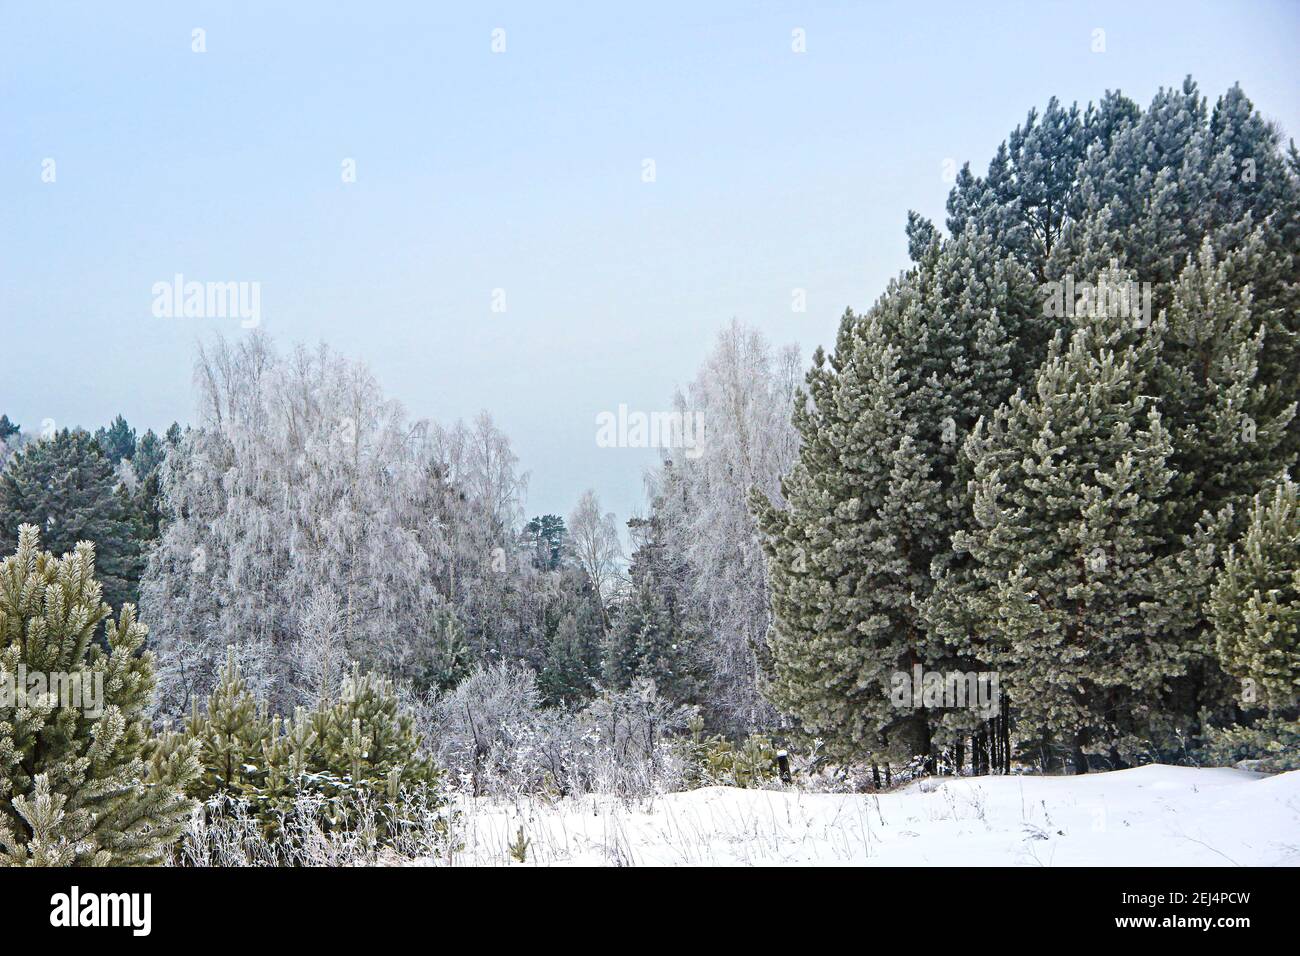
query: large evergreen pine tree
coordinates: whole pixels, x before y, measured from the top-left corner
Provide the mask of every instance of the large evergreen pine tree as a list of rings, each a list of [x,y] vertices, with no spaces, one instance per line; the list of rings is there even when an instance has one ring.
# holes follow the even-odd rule
[[[647,519],[634,519],[628,524],[637,543],[629,568],[632,592],[623,605],[605,646],[603,670],[606,683],[620,691],[639,681],[653,681],[659,696],[676,704],[695,703],[699,684],[699,664],[696,651],[697,639],[693,621],[688,620],[686,602],[681,598],[685,588],[683,567],[673,559],[664,542],[662,522],[657,515]]]
[[[1153,283],[1156,313],[1169,307],[1183,269],[1204,257],[1203,244],[1210,243],[1215,261],[1227,265],[1226,279],[1236,291],[1250,290],[1254,322],[1266,328],[1266,346],[1260,357],[1259,382],[1269,389],[1268,414],[1278,414],[1294,400],[1300,381],[1300,176],[1282,153],[1277,129],[1264,121],[1238,87],[1228,90],[1212,111],[1190,76],[1180,87],[1160,90],[1146,110],[1119,130],[1107,148],[1094,148],[1078,170],[1080,206],[1077,218],[1067,226],[1049,268],[1053,275],[1093,275],[1115,258],[1140,281]],[[1300,447],[1300,420],[1292,420],[1284,447],[1292,458]]]
[[[142,522],[143,532],[146,541],[156,540],[161,534],[164,515],[164,504],[162,498],[163,466],[168,449],[175,449],[179,444],[181,432],[178,425],[174,423],[161,438],[148,429],[136,444],[135,453],[131,459],[131,468],[136,480],[133,497]]]
[[[888,696],[892,673],[920,661],[924,646],[912,613],[912,592],[917,580],[910,549],[934,550],[937,541],[894,533],[903,527],[925,528],[931,524],[925,517],[940,507],[940,489],[927,475],[915,438],[919,423],[906,417],[897,349],[888,343],[879,310],[862,319],[847,311],[841,322],[835,353],[828,359],[819,348],[808,376],[808,401],[796,404],[794,420],[802,438],[800,458],[781,486],[789,508],[780,511],[759,495],[754,502],[767,550],[775,626],[769,640],[773,665],[769,693],[779,709],[799,719],[806,731],[825,740],[830,751],[844,758],[878,757],[900,759],[930,751],[926,714],[894,710]]]
[[[1202,746],[1205,717],[1219,722],[1232,718],[1232,695],[1216,655],[1208,608],[1210,588],[1228,546],[1244,529],[1252,495],[1288,465],[1288,429],[1295,405],[1278,410],[1270,389],[1262,383],[1259,366],[1267,347],[1267,327],[1253,315],[1251,292],[1231,286],[1232,262],[1217,259],[1208,237],[1173,287],[1163,344],[1151,379],[1172,444],[1170,463],[1175,470],[1174,491],[1164,524],[1165,542],[1159,553],[1172,556],[1161,589],[1171,613],[1167,627],[1188,657],[1187,672],[1171,682],[1171,692],[1150,730],[1153,748],[1165,760]],[[1233,253],[1236,259],[1261,254],[1258,236]]]
[[[696,638],[682,618],[680,610],[656,590],[654,578],[646,578],[623,609],[607,642],[604,668],[606,680],[613,688],[624,689],[639,680],[653,680],[657,691],[663,698],[678,704],[695,702],[698,682],[697,667],[693,653]]]
[[[974,722],[970,715],[902,711],[893,705],[889,693],[893,673],[914,667],[946,668],[962,661],[961,649],[933,638],[922,615],[935,571],[951,564],[951,536],[963,525],[966,473],[958,455],[960,440],[976,420],[1002,402],[1036,361],[1046,322],[1038,311],[1032,274],[1023,264],[998,252],[989,229],[981,233],[972,222],[952,240],[940,241],[933,227],[913,214],[907,227],[915,268],[892,285],[866,318],[845,314],[832,358],[818,353],[808,379],[809,401],[796,405],[795,422],[803,441],[800,461],[782,487],[790,508],[781,512],[757,498],[760,526],[767,538],[776,625],[772,641],[775,700],[845,756],[873,753],[892,760],[918,753],[935,762],[935,729],[944,724],[944,743]]]
[[[1077,772],[1087,769],[1086,754],[1105,754],[1115,761],[1130,759],[1143,745],[1143,734],[1170,678],[1186,667],[1179,647],[1165,632],[1166,615],[1158,591],[1161,567],[1158,555],[1174,477],[1171,440],[1146,386],[1159,344],[1160,327],[1136,331],[1128,321],[1100,315],[1083,320],[1071,336],[1058,335],[1032,389],[1018,394],[970,436],[963,449],[973,468],[973,526],[955,535],[955,545],[974,559],[965,572],[943,583],[955,593],[937,607],[956,614],[949,627],[966,630],[981,659],[999,672],[1002,690],[1009,695],[1021,740],[1071,754]]]

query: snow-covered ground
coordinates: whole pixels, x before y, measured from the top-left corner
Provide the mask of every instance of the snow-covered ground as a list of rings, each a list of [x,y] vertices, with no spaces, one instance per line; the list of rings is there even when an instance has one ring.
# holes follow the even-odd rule
[[[457,830],[462,846],[452,865],[501,865],[513,863],[508,847],[522,826],[527,842],[526,863],[542,865],[726,865],[734,864],[999,865],[1057,866],[1070,865],[1300,865],[1300,771],[1270,776],[1229,769],[1198,769],[1157,765],[1078,777],[1015,776],[928,780],[882,795],[845,795],[714,787],[631,802],[605,797],[505,804],[484,800],[462,800]]]

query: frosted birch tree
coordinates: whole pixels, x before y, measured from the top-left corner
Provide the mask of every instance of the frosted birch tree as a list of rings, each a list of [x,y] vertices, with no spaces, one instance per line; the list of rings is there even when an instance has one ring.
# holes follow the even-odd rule
[[[590,580],[601,612],[602,627],[606,627],[605,608],[613,593],[617,579],[622,552],[616,521],[613,513],[602,513],[599,501],[594,491],[590,489],[583,493],[568,520],[569,540],[575,560]]]
[[[789,415],[802,372],[797,346],[772,347],[760,332],[734,321],[718,335],[714,348],[691,383],[676,395],[676,409],[703,422],[703,440],[693,453],[669,458],[651,479],[651,495],[658,503],[669,548],[686,563],[690,605],[706,631],[698,647],[708,684],[703,697],[714,720],[728,730],[747,732],[771,723],[775,715],[760,693],[767,632],[770,622],[766,564],[755,521],[746,501],[751,489],[758,488],[774,503],[783,504],[779,482],[797,457],[800,440]]]
[[[329,660],[358,659],[398,675],[419,672],[445,628],[444,610],[466,598],[457,568],[491,566],[494,541],[510,541],[521,485],[505,438],[484,418],[472,429],[443,430],[424,422],[409,422],[399,404],[387,399],[368,369],[319,347],[279,355],[260,333],[234,345],[221,341],[201,349],[196,363],[197,421],[166,460],[162,485],[166,530],[150,561],[142,596],[143,613],[152,625],[160,660],[160,712],[177,714],[210,689],[228,645],[235,645],[250,686],[280,705],[291,704],[306,676],[294,650],[304,638],[321,647],[320,620],[335,621],[328,645]]]

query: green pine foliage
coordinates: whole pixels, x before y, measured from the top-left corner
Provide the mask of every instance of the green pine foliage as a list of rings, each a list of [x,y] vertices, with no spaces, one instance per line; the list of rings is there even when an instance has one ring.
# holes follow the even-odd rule
[[[1294,715],[1300,696],[1300,503],[1297,484],[1285,475],[1270,494],[1263,491],[1253,499],[1248,527],[1241,541],[1231,547],[1212,592],[1210,605],[1219,656],[1226,671],[1241,681],[1243,705],[1249,708],[1265,707],[1271,714],[1286,713]]]
[[[948,667],[964,657],[961,648],[934,639],[922,616],[934,574],[952,564],[951,537],[963,525],[967,471],[959,455],[961,439],[980,416],[992,412],[1034,365],[1047,322],[1039,316],[1031,274],[1016,259],[999,255],[989,232],[977,232],[973,222],[953,240],[939,243],[931,226],[913,215],[908,227],[916,267],[892,286],[866,317],[845,312],[833,356],[818,352],[793,418],[802,439],[800,460],[781,487],[790,508],[778,511],[761,498],[754,500],[767,547],[776,626],[772,637],[772,700],[842,757],[874,752],[901,761],[916,753],[933,760],[936,715],[895,708],[889,696],[892,675],[918,664]]]
[[[967,439],[964,452],[972,463],[974,525],[956,535],[954,544],[974,558],[963,611],[981,658],[1001,675],[1001,689],[1010,696],[1022,738],[1069,753],[1081,772],[1087,753],[1131,755],[1144,747],[1144,730],[1158,709],[1168,678],[1186,667],[1178,646],[1168,636],[1158,590],[1160,564],[1156,556],[1174,477],[1170,436],[1145,386],[1160,334],[1158,325],[1135,337],[1125,323],[1102,316],[1055,341],[1031,391],[1019,393]]]
[[[646,578],[623,609],[605,647],[604,674],[606,683],[615,690],[623,690],[639,680],[651,681],[664,698],[678,704],[694,702],[698,684],[698,675],[692,652],[696,636],[682,618],[679,608],[657,591],[653,578]]]
[[[687,762],[686,785],[691,788],[710,786],[725,786],[745,788],[755,788],[776,783],[780,778],[777,749],[767,735],[750,735],[738,744],[720,735],[704,735],[704,720],[696,716],[689,725],[690,734],[685,743]]]
[[[0,553],[11,553],[18,545],[18,527],[25,523],[37,526],[47,547],[57,553],[72,551],[83,540],[94,542],[97,561],[97,571],[106,601],[113,607],[136,603],[144,561],[141,548],[142,527],[139,515],[126,489],[121,485],[112,464],[89,433],[64,429],[43,440],[28,444],[15,453],[0,476]]]
[[[1288,465],[1288,429],[1295,412],[1294,403],[1278,410],[1260,376],[1260,364],[1267,349],[1267,328],[1255,317],[1250,289],[1234,288],[1232,261],[1217,259],[1212,243],[1206,238],[1196,259],[1189,262],[1173,288],[1162,348],[1151,380],[1174,448],[1169,461],[1175,472],[1171,509],[1166,520],[1163,553],[1176,556],[1161,589],[1171,614],[1167,625],[1189,659],[1186,673],[1175,679],[1163,709],[1167,718],[1163,736],[1152,729],[1153,746],[1163,760],[1177,757],[1181,747],[1200,747],[1207,718],[1218,723],[1232,718],[1232,695],[1229,680],[1219,665],[1209,613],[1210,589],[1227,548],[1243,531],[1253,494]],[[1258,238],[1232,253],[1236,260],[1260,255]]]
[[[507,845],[508,854],[513,861],[522,864],[527,863],[527,854],[530,842],[526,835],[523,826],[517,828],[515,837]]]
[[[819,348],[807,378],[807,402],[795,404],[794,423],[802,438],[800,458],[781,486],[789,508],[780,511],[759,495],[753,501],[768,558],[774,626],[769,638],[773,669],[767,692],[778,709],[797,718],[808,733],[824,739],[831,754],[847,758],[882,752],[904,756],[924,750],[924,716],[895,710],[887,697],[892,673],[917,661],[923,645],[912,615],[911,588],[917,577],[908,551],[919,546],[933,552],[938,541],[893,533],[903,527],[925,529],[940,497],[938,488],[927,478],[916,440],[917,423],[906,416],[901,400],[905,386],[896,348],[889,345],[879,313],[861,319],[847,311],[841,322],[835,353],[828,358]]]
[[[1239,765],[1244,769],[1278,773],[1300,769],[1300,719],[1265,716],[1246,726],[1236,724],[1224,728],[1210,727],[1207,733],[1209,743],[1201,752],[1207,762],[1214,766]]]
[[[1229,551],[1214,586],[1210,606],[1219,657],[1225,671],[1238,680],[1235,696],[1246,716],[1241,723],[1208,728],[1204,757],[1213,764],[1234,764],[1247,760],[1246,766],[1273,773],[1300,769],[1300,488],[1285,474],[1271,492],[1262,492],[1252,501],[1246,533]]]
[[[439,691],[445,691],[455,686],[469,674],[472,663],[472,656],[465,629],[454,611],[449,608],[435,615],[431,625],[432,633],[427,656],[417,669],[416,684],[422,688],[435,688]]]
[[[1266,329],[1266,347],[1260,357],[1259,383],[1269,390],[1269,413],[1276,414],[1291,404],[1300,386],[1300,187],[1300,178],[1282,151],[1278,130],[1263,119],[1236,85],[1219,99],[1213,110],[1190,77],[1179,87],[1160,90],[1148,108],[1117,131],[1107,149],[1094,148],[1078,171],[1081,201],[1078,218],[1068,226],[1054,255],[1053,274],[1093,275],[1112,259],[1155,288],[1155,312],[1165,309],[1173,299],[1175,286],[1187,265],[1200,259],[1204,242],[1212,245],[1215,261],[1228,263],[1228,277],[1234,290],[1250,289],[1253,323]],[[1290,421],[1286,449],[1293,457],[1300,445],[1300,421]]]
[[[523,528],[523,539],[532,546],[535,566],[542,570],[554,571],[559,569],[563,563],[568,543],[566,526],[563,517],[551,514],[533,517]]]
[[[997,670],[1009,708],[996,727],[1004,754],[1013,734],[1021,757],[1086,766],[1193,757],[1235,709],[1229,669],[1211,615],[1211,598],[1230,544],[1242,536],[1252,496],[1296,461],[1300,271],[1300,164],[1236,86],[1211,106],[1190,80],[1159,93],[1145,111],[1117,92],[1082,110],[1053,101],[1010,134],[981,178],[963,168],[948,201],[948,236],[912,213],[907,232],[912,266],[864,316],[845,314],[831,356],[819,349],[793,413],[802,441],[799,462],[784,481],[785,510],[753,500],[768,556],[772,606],[770,698],[837,757],[893,760],[962,755],[965,734],[989,738],[973,712],[896,708],[888,702],[888,677],[898,670]],[[1050,309],[1042,293],[1061,282],[1140,283],[1152,307],[1128,312]]]
[[[576,706],[589,700],[594,694],[602,674],[602,646],[604,641],[599,613],[592,601],[579,601],[575,609],[562,615],[546,644],[544,664],[538,678],[538,686],[546,703]]]
[[[182,793],[199,772],[194,753],[185,747],[162,748],[150,732],[148,713],[154,680],[152,655],[143,651],[147,631],[128,604],[114,621],[95,576],[95,548],[85,541],[60,558],[40,549],[38,529],[26,524],[19,530],[17,551],[0,563],[0,677],[15,683],[19,699],[0,704],[0,861],[7,865],[110,866],[158,864],[178,837],[192,805]],[[79,687],[82,698],[53,695],[54,677],[65,687]],[[47,684],[33,693],[32,676],[40,674]],[[105,622],[103,647],[94,638],[100,624]]]
[[[313,808],[316,824],[327,830],[351,824],[365,805],[391,815],[402,797],[439,803],[441,776],[430,759],[423,755],[411,715],[401,707],[392,683],[354,667],[334,696],[323,698],[314,708],[298,708],[291,718],[274,715],[258,702],[243,679],[232,649],[219,681],[201,712],[197,707],[176,739],[195,747],[202,774],[190,793],[205,803],[221,798],[245,801],[269,838],[280,840],[290,838],[283,827],[304,796]]]
[[[648,519],[634,519],[628,524],[638,542],[629,567],[632,591],[623,604],[603,649],[603,675],[605,684],[615,690],[623,690],[637,682],[652,682],[659,696],[675,704],[693,704],[697,702],[701,674],[695,647],[700,638],[694,623],[687,615],[687,603],[683,598],[685,569],[672,558],[664,540],[662,524],[656,514]]]
[[[160,536],[163,521],[162,484],[162,472],[167,450],[178,445],[180,438],[179,425],[173,424],[162,439],[151,430],[146,431],[136,444],[130,463],[136,479],[136,485],[133,497],[143,526],[142,534],[146,541],[154,541]]]
[[[1082,216],[1086,200],[1080,175],[1090,150],[1106,156],[1117,134],[1133,123],[1142,113],[1135,103],[1117,92],[1108,92],[1099,103],[1081,112],[1076,106],[1063,107],[1054,96],[1041,115],[1031,108],[1024,124],[1018,126],[997,150],[984,177],[972,176],[968,165],[961,170],[947,203],[949,233],[957,236],[973,224],[979,232],[990,232],[998,246],[1032,271],[1039,282],[1049,277],[1049,259],[1056,254],[1070,227]]]
[[[124,459],[130,461],[136,456],[137,440],[135,429],[131,428],[124,418],[119,413],[108,428],[101,428],[97,430],[94,437],[105,457],[115,466]]]

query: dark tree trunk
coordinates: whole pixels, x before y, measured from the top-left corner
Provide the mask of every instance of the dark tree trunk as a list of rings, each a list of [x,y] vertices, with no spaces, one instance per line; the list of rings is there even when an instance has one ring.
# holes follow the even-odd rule
[[[1126,769],[1128,765],[1122,758],[1116,746],[1112,745],[1109,751],[1109,758],[1112,769]]]
[[[919,711],[918,716],[920,726],[924,772],[930,775],[934,775],[936,771],[936,761],[933,746],[931,731],[927,711],[923,708]]]
[[[995,716],[990,721],[990,746],[991,768],[990,773],[995,774],[1000,771],[1001,761],[1000,742],[1001,744],[1000,718]]]
[[[1003,763],[1003,773],[1009,776],[1011,765],[1010,715],[1009,710],[1009,703],[1004,696],[1002,703]]]
[[[1084,749],[1085,740],[1083,734],[1077,734],[1075,740],[1072,757],[1074,775],[1080,775],[1088,772],[1087,758]]]

